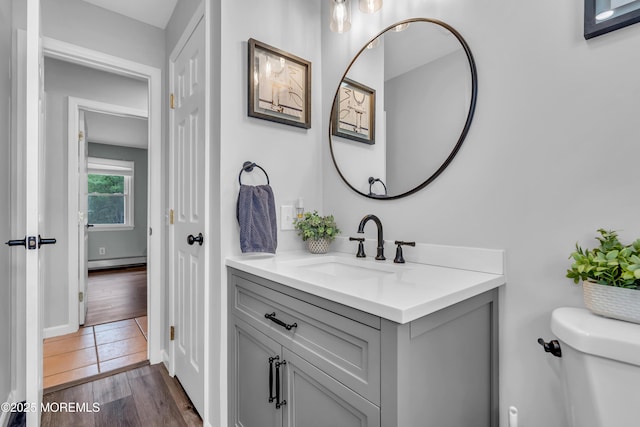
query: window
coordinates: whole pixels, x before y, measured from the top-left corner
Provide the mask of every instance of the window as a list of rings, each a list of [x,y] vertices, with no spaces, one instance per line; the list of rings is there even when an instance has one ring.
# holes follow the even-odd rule
[[[88,163],[88,222],[93,225],[93,230],[129,230],[134,228],[134,201],[133,196],[134,162],[89,157]]]

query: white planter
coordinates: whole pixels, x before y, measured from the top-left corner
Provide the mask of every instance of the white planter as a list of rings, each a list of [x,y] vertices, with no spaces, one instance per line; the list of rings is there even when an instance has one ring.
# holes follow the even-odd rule
[[[314,240],[310,240],[312,239],[307,240],[307,246],[310,253],[317,254],[324,254],[328,252],[330,242],[324,238]]]
[[[603,316],[636,323],[640,323],[640,290],[629,289],[602,285],[584,280],[583,285],[584,304],[587,308],[593,312]]]

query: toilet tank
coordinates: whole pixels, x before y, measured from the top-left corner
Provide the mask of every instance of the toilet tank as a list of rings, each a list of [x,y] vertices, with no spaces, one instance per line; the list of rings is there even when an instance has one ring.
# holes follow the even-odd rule
[[[572,427],[640,427],[640,325],[598,316],[583,308],[562,307],[553,311],[551,319],[551,329],[560,342],[562,354],[561,360],[563,385],[565,392],[567,414]]]

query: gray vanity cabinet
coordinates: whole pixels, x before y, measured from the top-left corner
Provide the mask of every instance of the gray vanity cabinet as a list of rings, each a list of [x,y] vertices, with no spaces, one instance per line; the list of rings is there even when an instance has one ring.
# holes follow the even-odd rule
[[[234,269],[229,267],[229,425],[236,427],[422,427],[493,427],[497,427],[497,291],[490,291],[403,325]],[[275,408],[276,386],[282,406]]]

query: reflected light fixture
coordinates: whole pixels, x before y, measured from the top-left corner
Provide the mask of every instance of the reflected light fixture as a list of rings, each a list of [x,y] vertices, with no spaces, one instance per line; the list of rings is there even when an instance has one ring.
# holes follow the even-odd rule
[[[398,25],[393,28],[393,31],[398,32],[404,31],[405,30],[409,27],[409,23],[403,23]]]
[[[605,20],[611,17],[614,13],[614,11],[612,10],[606,10],[596,15],[595,18],[596,21],[600,21]]]
[[[383,1],[381,0],[359,0],[359,7],[361,12],[371,14],[376,12],[381,9]]]
[[[351,24],[351,5],[350,0],[330,0],[330,29],[334,32],[341,33],[349,31]]]
[[[378,37],[373,40],[367,45],[367,49],[372,49],[376,47],[380,44],[380,37]]]

